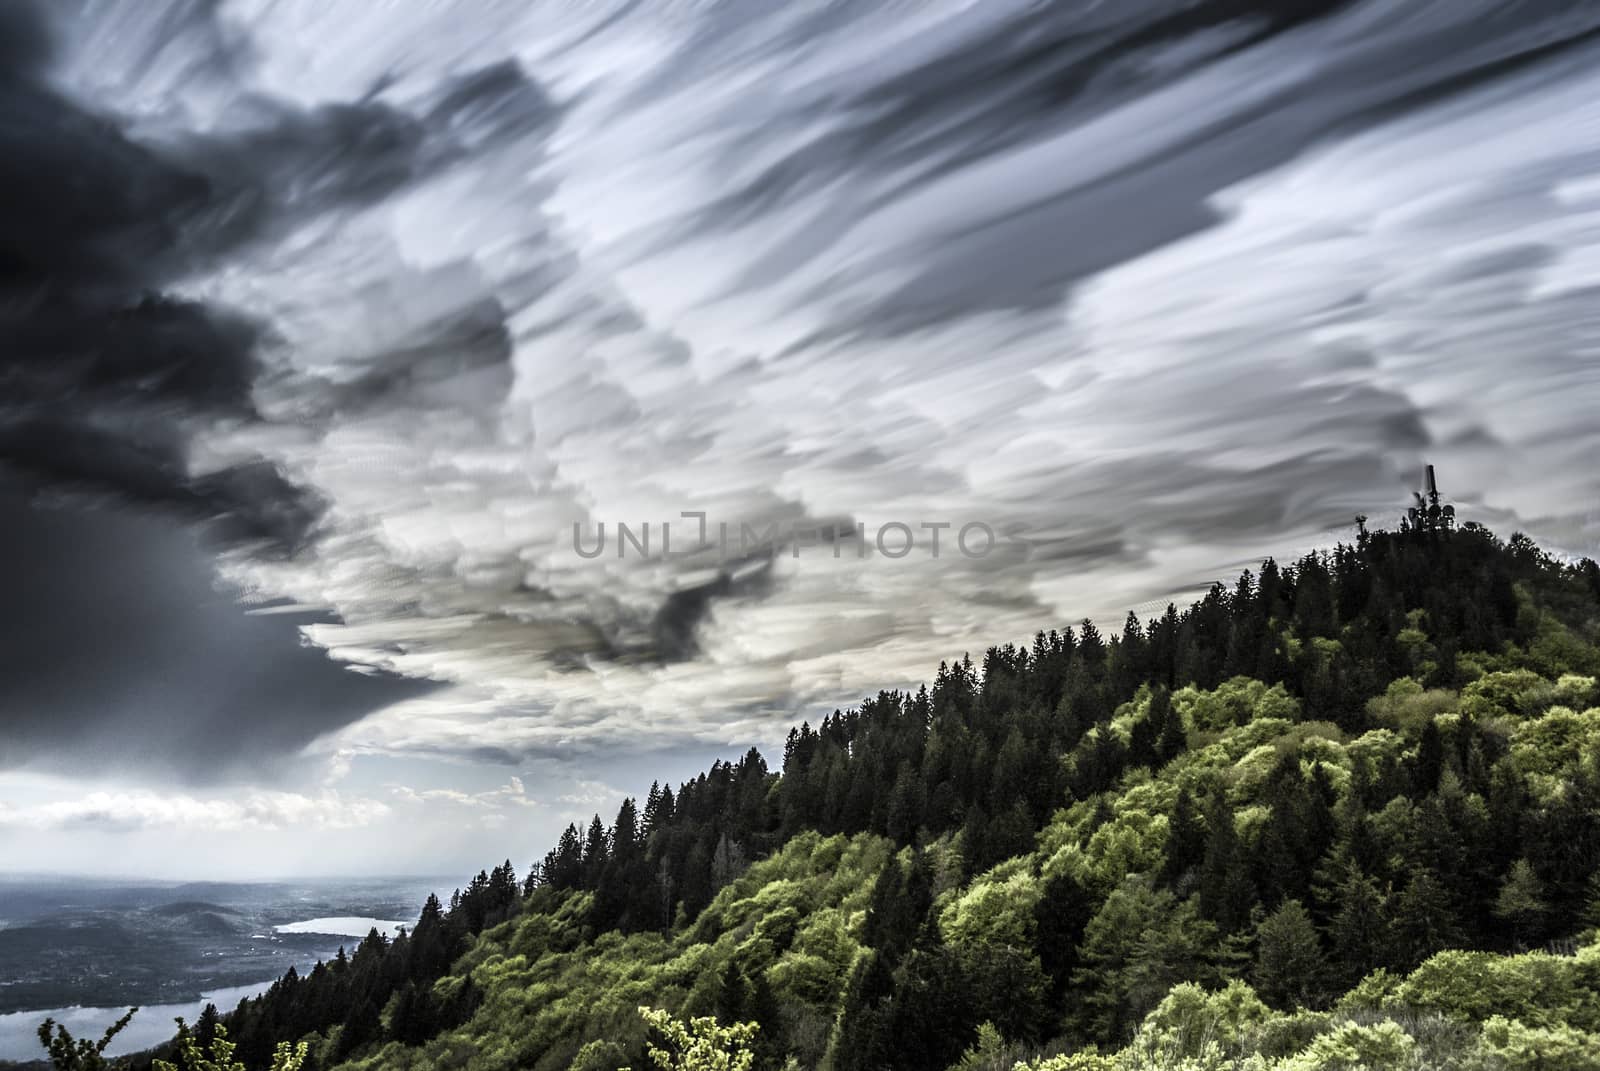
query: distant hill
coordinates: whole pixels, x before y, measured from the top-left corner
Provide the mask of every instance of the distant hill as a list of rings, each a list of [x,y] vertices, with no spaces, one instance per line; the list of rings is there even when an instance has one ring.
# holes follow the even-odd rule
[[[243,914],[237,909],[200,900],[185,900],[161,905],[151,909],[152,914],[169,917],[177,917],[201,913],[216,915],[230,915],[237,916]]]
[[[195,1001],[204,992],[256,984],[281,974],[288,963],[306,965],[332,954],[350,939],[318,933],[278,933],[276,924],[304,920],[311,906],[344,916],[375,906],[385,918],[412,918],[435,882],[418,879],[306,880],[293,883],[126,883],[50,876],[39,880],[12,880],[4,889],[6,920],[0,934],[0,1014],[67,1007],[147,1006]],[[14,1045],[0,1048],[0,1058],[18,1054]]]

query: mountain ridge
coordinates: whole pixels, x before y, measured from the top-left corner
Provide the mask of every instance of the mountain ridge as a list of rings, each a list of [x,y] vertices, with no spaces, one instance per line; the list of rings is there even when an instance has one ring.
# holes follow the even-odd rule
[[[1559,561],[1519,534],[1507,541],[1424,502],[1393,532],[1358,529],[1355,542],[1259,570],[1107,638],[1089,621],[941,666],[930,688],[880,694],[789,734],[780,776],[757,751],[622,806],[614,822],[572,827],[522,881],[508,863],[480,875],[446,907],[431,899],[413,933],[392,942],[371,934],[350,957],[285,980],[226,1019],[246,1058],[263,1063],[279,1040],[309,1039],[312,1067],[614,1068],[643,1065],[660,1030],[637,1015],[639,1005],[757,1027],[748,1067],[880,1068],[1141,1066],[1124,1046],[1166,1044],[1174,1067],[1199,1056],[1169,1029],[1179,1011],[1217,1025],[1233,1014],[1232,1040],[1203,1066],[1334,1067],[1352,1051],[1373,1066],[1401,1066],[1448,1035],[1455,1057],[1501,1068],[1518,1045],[1581,1049],[1600,1024],[1583,1012],[1504,1000],[1493,1015],[1438,997],[1440,963],[1516,973],[1542,954],[1585,983],[1600,958],[1587,943],[1600,898],[1592,879],[1600,858],[1600,566]],[[1568,957],[1531,952],[1553,941]]]

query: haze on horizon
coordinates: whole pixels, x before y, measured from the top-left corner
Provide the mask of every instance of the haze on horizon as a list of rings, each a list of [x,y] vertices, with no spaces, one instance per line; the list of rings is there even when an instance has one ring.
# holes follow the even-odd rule
[[[12,610],[0,656],[0,853],[17,870],[212,878],[474,871],[509,855],[521,869],[568,823],[756,745],[776,762],[788,726],[884,688],[916,685],[944,660],[1075,621],[1152,612],[1260,560],[1336,540],[1359,514],[1392,521],[1430,461],[1462,516],[1591,556],[1600,545],[1595,296],[1600,269],[1600,11],[1590,6],[1458,2],[858,4],[455,2],[387,9],[341,0],[31,0],[0,8],[0,288],[0,563]],[[574,553],[572,529],[675,520],[690,510],[729,526],[908,525],[920,542],[905,558],[813,547],[746,559]],[[984,557],[928,553],[934,525],[977,522],[1013,537]]]

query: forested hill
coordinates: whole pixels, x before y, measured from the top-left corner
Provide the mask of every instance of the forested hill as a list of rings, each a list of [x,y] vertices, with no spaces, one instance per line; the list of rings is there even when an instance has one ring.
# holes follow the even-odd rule
[[[778,775],[757,752],[622,806],[612,822],[571,828],[521,882],[508,864],[480,877],[447,909],[433,902],[409,938],[369,937],[351,958],[284,981],[228,1018],[249,1066],[264,1066],[276,1041],[308,1037],[315,1067],[539,1069],[674,1066],[861,1069],[1206,1067],[1290,1068],[1476,1066],[1600,1067],[1600,723],[1600,567],[1557,561],[1520,535],[1508,540],[1424,506],[1395,532],[1358,530],[1354,542],[1283,565],[1270,561],[1185,608],[1104,636],[1088,621],[944,666],[916,693],[885,692],[789,734]],[[647,1052],[695,1047],[737,1055],[720,1065]],[[722,1023],[646,1022],[641,1005]]]

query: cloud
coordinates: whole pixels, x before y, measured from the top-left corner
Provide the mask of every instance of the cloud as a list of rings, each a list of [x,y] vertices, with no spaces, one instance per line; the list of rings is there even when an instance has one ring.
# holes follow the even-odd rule
[[[262,541],[281,551],[301,539],[315,515],[314,497],[291,487],[259,462],[197,475],[186,468],[186,440],[207,420],[249,418],[259,332],[256,323],[232,310],[187,301],[166,292],[176,279],[226,242],[215,223],[236,215],[206,176],[129,137],[44,82],[40,65],[0,80],[0,105],[9,117],[0,172],[0,216],[10,240],[0,288],[0,369],[8,385],[0,413],[0,464],[53,487],[66,486],[164,507],[198,520],[224,519],[228,536]],[[29,5],[12,5],[0,37],[49,39],[49,30]]]
[[[0,654],[0,770],[22,766],[93,776],[114,773],[195,783],[284,775],[310,741],[390,703],[427,694],[429,682],[357,673],[304,640],[301,629],[327,617],[304,613],[251,614],[215,582],[212,561],[199,537],[161,512],[113,510],[73,503],[44,509],[0,478],[0,584],[12,616]]]
[[[85,101],[83,85],[110,70],[71,70],[97,44],[95,14],[67,5],[12,4],[0,22],[0,55],[10,60],[0,81],[0,222],[8,237],[0,281],[0,510],[6,522],[0,580],[28,598],[19,639],[0,655],[6,730],[0,767],[23,763],[91,771],[130,766],[197,779],[268,774],[313,738],[396,698],[421,694],[429,687],[369,670],[360,675],[304,645],[299,626],[329,613],[267,621],[248,618],[210,587],[218,549],[250,557],[290,557],[312,537],[326,507],[322,497],[266,454],[242,442],[226,456],[203,455],[198,440],[219,425],[244,440],[268,424],[257,391],[277,373],[272,328],[243,308],[180,292],[194,280],[224,272],[250,251],[380,200],[408,182],[445,172],[473,153],[473,140],[525,133],[552,120],[549,104],[513,65],[501,64],[448,78],[412,112],[373,100],[305,108],[233,87],[224,125],[169,113],[117,114],[123,100]],[[321,372],[326,397],[353,408],[401,384],[421,395],[465,369],[492,375],[507,356],[498,306],[479,292],[440,309],[437,336],[408,337],[379,373]],[[144,78],[187,47],[207,50],[176,84],[207,93],[238,74],[231,45],[208,5],[176,5],[147,20],[114,16],[126,40],[150,35]]]
[[[0,453],[45,489],[78,488],[218,523],[217,568],[248,599],[321,609],[294,634],[380,682],[318,707],[326,679],[280,651],[258,668],[315,682],[306,692],[235,704],[240,661],[183,689],[117,687],[113,708],[162,727],[143,749],[189,754],[444,756],[515,767],[528,758],[769,740],[794,718],[926,676],[940,658],[1193,591],[1269,552],[1328,539],[1357,514],[1399,509],[1425,458],[1472,516],[1521,522],[1579,549],[1595,545],[1592,400],[1593,154],[1569,130],[1595,118],[1594,10],[1498,18],[1486,0],[1398,14],[1397,6],[1149,3],[1116,5],[775,8],[741,19],[594,8],[552,27],[537,5],[441,4],[398,15],[351,5],[166,6],[167,20],[123,15],[115,35],[62,15],[57,54],[7,84],[18,167],[4,174],[29,301],[7,305],[14,401],[0,408]],[[682,541],[691,510],[718,526],[861,524],[868,539],[782,547],[773,559],[661,552],[663,523]],[[652,553],[578,555],[570,533],[651,523]],[[981,559],[949,553],[951,534],[975,521],[1006,537]],[[25,713],[27,761],[68,745],[43,714]],[[490,813],[526,795],[508,790],[431,798]],[[906,559],[884,555],[871,536],[902,523],[918,538]],[[105,708],[56,680],[37,710]],[[137,738],[84,713],[99,748]],[[88,656],[62,639],[40,650],[68,666]],[[926,523],[950,525],[938,559]],[[84,536],[84,562],[113,556]],[[406,694],[395,678],[443,686]]]
[[[370,825],[387,817],[390,807],[377,800],[343,796],[330,790],[316,796],[285,792],[256,791],[237,798],[208,798],[185,795],[166,795],[145,791],[95,792],[73,799],[51,801],[18,807],[0,801],[0,829],[127,831],[174,829],[209,832],[348,829]]]
[[[599,781],[579,781],[574,792],[562,794],[558,798],[560,802],[584,807],[597,805],[621,798],[622,792]]]
[[[394,796],[406,803],[444,803],[479,809],[500,810],[509,807],[535,808],[542,806],[541,802],[528,796],[524,784],[519,777],[511,776],[505,785],[492,789],[474,792],[448,788],[418,790],[402,785],[392,785],[388,788]]]
[[[1531,60],[1553,34],[1581,42],[1582,21],[1484,34],[1459,49],[1432,45],[1471,30],[1465,12],[1379,28],[1354,11],[1252,23],[1149,4],[1124,15],[1032,12],[1031,75],[1017,78],[1021,14],[997,9],[914,19],[903,30],[863,17],[772,16],[729,33],[697,21],[684,38],[623,20],[601,36],[638,57],[626,71],[577,73],[554,144],[509,141],[498,150],[520,167],[414,192],[395,213],[268,268],[256,283],[290,310],[313,300],[298,280],[350,261],[349,240],[410,249],[419,264],[469,262],[510,313],[513,384],[504,403],[447,410],[398,392],[311,441],[285,436],[270,450],[331,502],[327,535],[290,562],[238,561],[231,574],[262,590],[339,608],[343,621],[309,633],[340,656],[452,685],[342,730],[342,743],[387,754],[450,753],[498,762],[666,743],[768,740],[794,717],[925,678],[938,660],[1087,616],[1120,622],[1122,608],[1183,596],[1271,551],[1335,537],[1357,515],[1401,506],[1424,457],[1438,462],[1456,498],[1490,517],[1541,516],[1550,532],[1574,533],[1555,496],[1511,509],[1475,442],[1510,443],[1486,394],[1503,390],[1500,357],[1483,351],[1462,366],[1462,326],[1476,316],[1489,334],[1515,315],[1515,335],[1549,356],[1520,413],[1571,395],[1580,340],[1540,325],[1582,326],[1576,305],[1522,303],[1543,256],[1491,262],[1427,292],[1402,283],[1420,261],[1473,260],[1504,210],[1565,247],[1586,243],[1582,213],[1545,195],[1586,165],[1558,126],[1589,108],[1579,98],[1593,83],[1576,59]],[[904,561],[806,547],[740,575],[741,561],[660,553],[663,521],[692,532],[687,510],[725,524],[908,523],[920,548]],[[932,556],[921,522],[982,522],[1019,538],[984,560]],[[527,39],[518,53],[560,87],[573,64]],[[1454,226],[1419,206],[1452,193],[1485,224]],[[655,532],[655,553],[616,556],[617,524]],[[603,555],[584,560],[569,539],[607,523],[614,537]],[[1450,169],[1400,158],[1417,138],[1434,141]],[[852,40],[865,34],[895,63],[854,65]],[[1500,129],[1529,129],[1521,155],[1495,146]],[[279,58],[287,71],[317,51],[297,40]],[[1498,82],[1486,73],[1521,56],[1533,66]],[[461,235],[440,235],[438,218],[472,221]],[[1428,104],[1419,92],[1447,83],[1457,95]],[[1530,474],[1544,448],[1519,438]],[[817,34],[796,62],[792,35]]]

